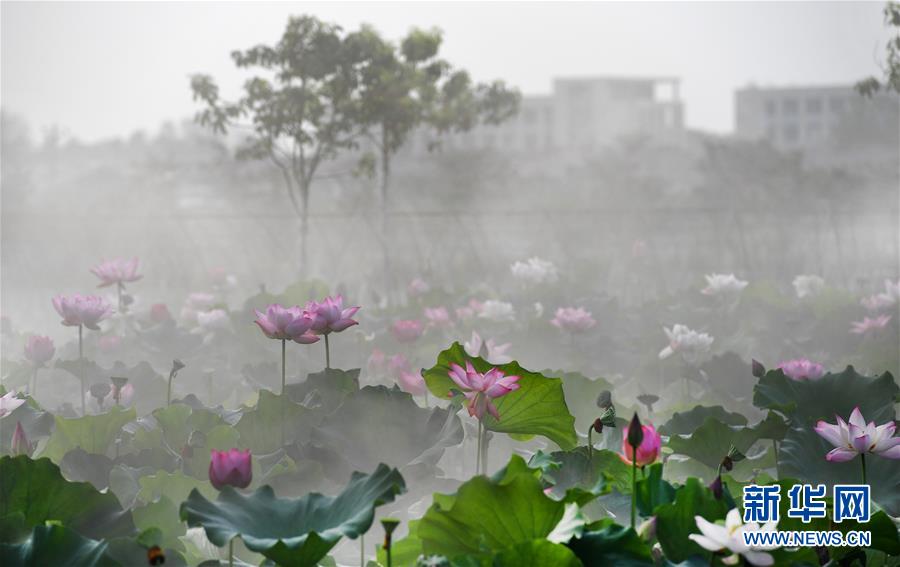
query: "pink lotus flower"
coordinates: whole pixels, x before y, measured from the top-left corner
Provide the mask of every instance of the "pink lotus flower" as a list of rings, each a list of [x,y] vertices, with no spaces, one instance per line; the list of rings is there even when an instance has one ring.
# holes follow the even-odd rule
[[[27,438],[24,430],[22,427],[21,422],[17,422],[11,441],[11,455],[22,455],[31,456],[33,449]]]
[[[651,464],[657,460],[659,456],[661,447],[661,437],[656,431],[653,425],[648,423],[641,425],[643,437],[637,448],[636,463],[637,467],[642,467]],[[618,455],[622,461],[629,465],[635,460],[633,448],[628,442],[628,428],[623,429],[622,453]]]
[[[497,345],[493,339],[484,340],[477,332],[473,331],[470,340],[465,342],[463,346],[466,353],[472,357],[479,357],[492,364],[496,365],[510,363],[513,359],[505,353],[510,348],[511,344],[507,343]]]
[[[379,376],[384,374],[387,360],[384,352],[377,348],[375,348],[367,360],[367,370],[370,375]]]
[[[554,319],[551,320],[551,324],[564,331],[575,334],[584,332],[594,327],[597,323],[592,317],[591,313],[582,308],[563,307],[557,309]]]
[[[820,364],[812,362],[807,359],[796,359],[781,362],[775,367],[781,370],[788,377],[795,381],[818,380],[824,375],[824,367]]]
[[[50,361],[53,357],[55,353],[55,349],[53,340],[46,336],[31,335],[28,339],[25,345],[24,350],[25,358],[35,366],[39,367]]]
[[[900,459],[900,437],[893,437],[896,427],[895,421],[890,421],[877,427],[873,421],[867,424],[858,407],[852,411],[848,423],[836,415],[837,424],[833,425],[821,420],[815,426],[815,431],[828,442],[836,447],[825,456],[828,461],[837,462],[843,462],[851,460],[858,454],[873,453],[889,459]]]
[[[428,320],[429,326],[436,327],[447,327],[453,325],[447,309],[441,306],[442,307],[430,308],[424,308],[424,317]]]
[[[314,321],[314,317],[297,306],[286,308],[278,304],[272,304],[267,307],[265,314],[257,310],[255,322],[266,336],[271,339],[284,340],[291,340],[301,344],[310,344],[320,340],[311,330]]]
[[[423,324],[417,320],[396,320],[391,326],[391,332],[397,341],[403,343],[410,343],[416,341],[423,334],[424,328]]]
[[[101,282],[98,287],[105,287],[116,284],[122,284],[135,281],[143,277],[137,274],[139,263],[138,257],[130,260],[116,259],[102,262],[89,270],[101,280]]]
[[[166,305],[161,303],[151,305],[149,315],[151,322],[157,324],[162,323],[173,319]]]
[[[862,321],[851,323],[852,327],[850,332],[854,334],[858,334],[862,335],[874,332],[879,329],[885,328],[891,318],[891,315],[881,315],[874,318],[865,317]]]
[[[501,370],[494,368],[483,374],[476,371],[471,363],[467,361],[465,369],[455,363],[451,363],[448,374],[455,384],[460,387],[468,402],[467,406],[469,415],[482,420],[486,411],[499,421],[500,416],[496,407],[491,400],[505,395],[519,389],[519,376],[505,376]]]
[[[93,330],[99,330],[98,323],[109,316],[112,312],[112,308],[103,298],[96,296],[83,296],[79,294],[74,294],[69,296],[59,295],[52,299],[53,306],[63,319],[62,324],[66,326],[78,326],[82,325]]]
[[[409,361],[403,354],[397,354],[390,357],[387,361],[387,370],[390,375],[395,376],[399,376],[399,374],[405,371],[407,372],[411,371],[411,366]]]
[[[0,398],[0,418],[4,417],[12,412],[26,402],[26,399],[19,399],[14,391],[11,391],[1,397]]]
[[[321,335],[326,335],[333,332],[340,332],[359,323],[352,318],[360,308],[358,306],[343,308],[343,299],[340,294],[333,297],[327,297],[321,302],[311,301],[307,303],[305,311],[313,320],[311,328],[314,333]]]
[[[252,466],[250,450],[243,451],[236,449],[225,451],[212,450],[209,471],[209,480],[215,488],[220,490],[227,485],[239,488],[246,488],[252,480]]]
[[[470,320],[480,314],[484,308],[484,304],[476,299],[470,299],[467,305],[456,309],[456,313],[457,319],[464,321]]]
[[[122,341],[118,335],[105,335],[100,337],[97,344],[98,348],[101,352],[108,353],[113,352],[118,349]]]
[[[407,293],[409,297],[418,297],[424,295],[430,291],[430,286],[422,279],[417,277],[412,280],[409,284],[407,288]]]
[[[130,383],[128,383],[123,386],[119,387],[114,384],[111,387],[110,391],[104,399],[104,407],[110,406],[116,403],[116,397],[118,393],[118,404],[122,406],[129,406],[135,394],[134,386]]]
[[[427,387],[420,370],[413,372],[404,370],[400,372],[397,381],[401,389],[413,396],[423,396],[427,391]]]
[[[861,305],[871,312],[876,312],[893,307],[897,300],[889,293],[879,293],[861,299]]]

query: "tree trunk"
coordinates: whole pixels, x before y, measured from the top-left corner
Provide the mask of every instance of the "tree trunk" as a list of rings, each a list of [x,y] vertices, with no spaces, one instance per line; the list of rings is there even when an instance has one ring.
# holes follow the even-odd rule
[[[308,259],[309,214],[309,204],[310,184],[302,179],[299,184],[301,196],[300,225],[300,261],[299,272],[301,279],[309,278],[310,273]]]
[[[385,296],[388,306],[392,305],[393,284],[392,279],[390,251],[389,225],[388,220],[389,198],[390,168],[390,148],[388,144],[387,128],[382,124],[381,160],[381,199],[381,214],[380,223],[383,266],[383,283]]]

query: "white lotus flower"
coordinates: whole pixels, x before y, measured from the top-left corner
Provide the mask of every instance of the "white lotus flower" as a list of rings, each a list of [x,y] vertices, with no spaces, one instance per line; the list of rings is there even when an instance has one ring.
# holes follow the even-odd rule
[[[727,514],[724,526],[712,523],[700,516],[695,516],[695,521],[702,534],[690,534],[689,538],[708,551],[716,552],[724,550],[732,551],[732,555],[723,559],[723,563],[733,565],[739,562],[741,556],[748,562],[757,566],[766,567],[774,564],[774,559],[771,554],[764,552],[770,550],[777,549],[778,545],[748,547],[745,543],[743,537],[744,532],[757,531],[771,532],[776,530],[778,522],[772,521],[761,526],[754,522],[742,523],[741,516],[737,508],[733,508]]]
[[[685,325],[677,324],[670,328],[663,328],[669,340],[669,345],[660,351],[659,356],[660,359],[665,359],[676,353],[680,353],[684,360],[690,364],[695,364],[701,361],[704,354],[708,353],[713,342],[715,339],[706,333],[700,333],[689,328]]]
[[[532,284],[553,283],[557,281],[558,277],[557,269],[553,263],[537,257],[533,257],[524,262],[519,261],[515,262],[511,265],[511,272],[516,279],[525,283]]]
[[[885,293],[893,298],[894,298],[895,302],[900,302],[900,278],[895,283],[889,279],[885,279]]]
[[[733,274],[711,274],[705,276],[707,282],[707,286],[701,292],[706,295],[733,295],[739,293],[748,285],[747,281],[740,280]]]
[[[511,345],[509,342],[498,346],[493,339],[483,340],[477,332],[473,331],[471,339],[464,343],[464,349],[469,356],[476,357],[481,357],[491,364],[499,365],[508,363],[514,360],[505,353]]]
[[[504,321],[513,321],[515,318],[515,311],[513,305],[507,302],[496,300],[486,300],[481,306],[479,317],[499,322]]]
[[[816,275],[799,275],[794,278],[792,284],[799,299],[816,296],[824,289],[825,285],[824,279]]]

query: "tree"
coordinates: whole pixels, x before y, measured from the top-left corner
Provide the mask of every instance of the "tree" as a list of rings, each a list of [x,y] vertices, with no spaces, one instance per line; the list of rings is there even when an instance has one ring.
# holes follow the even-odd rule
[[[863,96],[871,96],[883,90],[900,93],[900,3],[890,2],[885,5],[883,12],[885,25],[893,28],[895,33],[886,46],[886,65],[883,78],[871,77],[858,82],[855,87]]]
[[[322,22],[311,16],[291,17],[281,38],[274,46],[259,45],[245,51],[234,51],[231,56],[238,67],[259,70],[267,76],[254,76],[244,83],[242,97],[233,103],[220,99],[218,86],[210,76],[198,74],[191,77],[193,97],[206,105],[196,116],[197,121],[222,135],[235,126],[249,127],[250,136],[238,154],[242,157],[270,160],[282,173],[292,206],[300,218],[301,246],[301,271],[307,268],[308,215],[310,191],[322,163],[335,157],[342,151],[355,148],[360,133],[358,115],[357,53],[346,46],[340,27]]]
[[[388,226],[387,219],[391,178],[391,161],[417,128],[426,128],[438,137],[451,131],[459,132],[468,131],[480,123],[493,125],[500,123],[517,113],[520,94],[500,81],[484,84],[474,84],[466,71],[453,69],[451,65],[438,57],[442,40],[441,31],[434,29],[429,31],[414,29],[396,46],[385,40],[370,26],[362,26],[360,30],[347,36],[347,44],[362,64],[358,67],[360,90],[360,120],[374,152],[363,156],[362,169],[372,173],[377,166],[379,175],[382,243],[384,262],[385,290],[391,290]],[[435,140],[428,146],[432,149],[439,147]]]

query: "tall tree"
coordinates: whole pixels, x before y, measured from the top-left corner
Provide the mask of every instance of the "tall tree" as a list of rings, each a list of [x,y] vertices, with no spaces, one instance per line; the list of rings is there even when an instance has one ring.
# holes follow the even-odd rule
[[[232,102],[221,100],[218,87],[211,76],[200,74],[191,77],[191,86],[195,100],[201,101],[205,107],[196,116],[197,121],[223,134],[235,127],[246,126],[250,133],[246,145],[240,149],[238,156],[269,160],[281,171],[292,206],[300,218],[301,247],[300,270],[306,272],[309,225],[308,220],[310,191],[321,165],[345,150],[355,148],[359,135],[358,106],[357,51],[347,48],[340,27],[322,22],[311,15],[290,18],[281,39],[273,46],[262,45],[232,53],[232,59],[239,68],[254,69],[261,73],[244,82],[242,97]]]
[[[900,93],[900,3],[894,2],[888,2],[885,6],[883,12],[885,25],[892,29],[893,35],[885,47],[886,55],[885,66],[883,70],[883,78],[870,77],[858,82],[855,87],[863,96],[871,96],[882,90]]]

